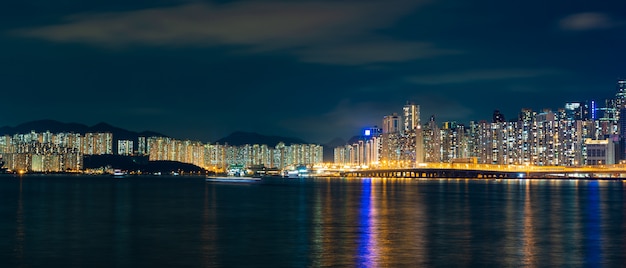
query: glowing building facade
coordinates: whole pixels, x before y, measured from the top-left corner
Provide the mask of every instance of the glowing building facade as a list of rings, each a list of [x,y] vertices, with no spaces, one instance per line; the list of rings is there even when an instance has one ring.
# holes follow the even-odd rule
[[[494,164],[557,166],[578,166],[597,163],[609,163],[626,162],[626,116],[620,116],[626,113],[626,80],[618,80],[616,98],[607,100],[599,107],[595,101],[566,103],[563,108],[554,111],[547,109],[539,112],[523,108],[516,119],[507,121],[504,114],[497,110],[493,113],[491,121],[470,122],[469,127],[455,122],[445,122],[439,126],[433,115],[423,126],[419,122],[419,106],[408,104],[403,107],[403,118],[395,114],[384,117],[382,133],[380,139],[377,159],[368,159],[364,157],[369,149],[368,144],[369,140],[363,140],[335,149],[335,163],[373,166],[372,163],[378,163],[380,167],[409,167],[413,164],[424,162],[453,162],[468,158],[475,159],[476,163]],[[604,153],[599,155],[600,144]],[[403,122],[403,129],[399,128],[399,122]],[[588,146],[595,146],[592,153]],[[606,159],[599,159],[600,155]]]
[[[118,140],[118,144],[117,149],[118,150],[117,154],[126,156],[134,154],[133,153],[133,141],[129,140]]]
[[[5,165],[9,170],[36,172],[55,172],[78,171],[82,169],[83,161],[83,155],[90,154],[110,154],[112,151],[112,133],[88,133],[84,135],[73,133],[52,133],[48,131],[41,133],[31,131],[30,133],[20,134],[16,134],[11,136],[7,135],[0,137],[0,153],[5,161]]]
[[[257,144],[249,144],[238,146],[234,146],[226,144],[205,144],[196,141],[178,140],[165,137],[149,137],[147,141],[149,160],[153,161],[166,160],[193,164],[204,168],[208,170],[224,170],[229,166],[234,165],[238,165],[246,167],[259,166],[282,169],[300,165],[311,166],[323,163],[323,146],[315,144],[295,144],[287,145],[280,143],[273,147]]]

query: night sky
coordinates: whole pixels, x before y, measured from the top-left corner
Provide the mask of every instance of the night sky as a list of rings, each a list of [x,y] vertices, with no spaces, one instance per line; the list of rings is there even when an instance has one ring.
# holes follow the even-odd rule
[[[252,0],[235,1],[115,0],[25,0],[0,2],[0,126],[12,126],[32,120],[48,119],[92,125],[102,121],[134,131],[152,130],[174,137],[212,142],[234,131],[250,131],[268,135],[299,137],[310,142],[325,143],[336,137],[347,139],[367,126],[381,125],[383,115],[400,112],[407,100],[421,105],[423,122],[434,114],[438,121],[490,120],[493,110],[500,109],[507,119],[514,118],[522,108],[561,108],[567,101],[603,100],[614,96],[616,79],[626,77],[626,0],[588,1],[507,1],[495,0],[369,1],[365,0],[345,1],[274,1]]]

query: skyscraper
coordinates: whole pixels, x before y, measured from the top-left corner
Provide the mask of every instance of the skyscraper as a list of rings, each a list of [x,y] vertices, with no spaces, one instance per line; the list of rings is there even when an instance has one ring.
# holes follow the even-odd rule
[[[565,111],[567,119],[574,120],[588,120],[589,118],[589,110],[588,105],[584,102],[569,102],[565,104]]]
[[[146,137],[138,137],[138,154],[140,155],[144,155],[149,154],[146,147]]]
[[[126,155],[124,156],[131,155],[133,152],[133,141],[127,140],[118,140],[118,147],[117,145],[118,150],[117,154],[120,155]]]
[[[616,103],[618,121],[618,125],[619,141],[618,145],[619,150],[617,154],[617,159],[622,160],[626,160],[626,80],[618,80],[617,84]]]
[[[616,104],[618,109],[621,109],[626,107],[626,80],[622,79],[621,79],[617,81],[616,90],[617,88],[616,99]]]
[[[415,130],[420,123],[420,106],[413,103],[407,102],[407,103],[403,108],[404,132],[406,133],[412,130]]]
[[[415,104],[411,102],[407,102],[407,104],[403,108],[404,133],[404,137],[406,141],[406,145],[402,147],[404,147],[410,156],[411,160],[416,164],[423,163],[424,161],[424,155],[423,132],[421,128],[420,111],[420,106]]]
[[[393,115],[388,115],[383,118],[383,134],[396,133],[400,132],[400,116],[396,113],[391,114]]]
[[[434,114],[432,115],[426,125],[423,131],[424,157],[425,162],[441,162],[441,149],[440,151],[441,143],[441,137],[440,130],[436,122]]]

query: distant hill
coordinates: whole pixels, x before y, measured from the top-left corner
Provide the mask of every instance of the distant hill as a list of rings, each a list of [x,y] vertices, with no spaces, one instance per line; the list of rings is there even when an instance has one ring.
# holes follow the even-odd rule
[[[298,138],[283,137],[277,136],[268,136],[256,133],[248,132],[234,132],[229,135],[215,142],[222,144],[228,143],[230,145],[239,146],[247,144],[264,144],[272,147],[276,146],[280,142],[286,143],[284,145],[299,144],[308,144],[308,142]]]
[[[32,131],[38,132],[42,132],[49,131],[53,133],[66,132],[81,133],[81,134],[89,132],[89,127],[85,125],[76,123],[64,123],[52,120],[38,120],[24,123],[16,126],[15,127],[7,126],[0,127],[0,135],[5,135],[22,134],[29,133]]]
[[[166,136],[156,132],[149,131],[137,132],[130,131],[107,124],[102,122],[90,127],[86,125],[77,123],[65,123],[53,120],[40,120],[28,122],[15,126],[16,127],[6,126],[0,127],[0,135],[5,135],[24,134],[32,131],[39,132],[44,132],[49,131],[52,133],[67,132],[83,134],[86,133],[105,132],[109,132],[113,133],[115,139],[135,139],[139,136],[143,136],[147,137],[154,136]]]
[[[346,145],[349,144],[354,144],[358,142],[358,141],[363,139],[363,136],[354,136],[350,138],[346,143]]]
[[[108,155],[89,155],[84,157],[84,169],[94,169],[108,166],[119,169],[131,171],[141,171],[147,173],[161,172],[164,174],[168,174],[173,171],[189,173],[190,172],[201,173],[206,171],[201,168],[192,164],[178,162],[176,161],[148,161],[148,157],[144,156],[130,156]]]

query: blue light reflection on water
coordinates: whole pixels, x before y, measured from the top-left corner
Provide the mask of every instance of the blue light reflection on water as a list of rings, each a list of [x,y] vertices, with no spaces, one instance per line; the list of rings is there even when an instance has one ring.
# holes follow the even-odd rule
[[[586,224],[585,228],[586,234],[586,241],[585,246],[586,250],[585,259],[586,264],[590,267],[599,267],[602,263],[602,246],[601,221],[600,194],[599,183],[596,181],[590,181],[588,184],[588,191],[586,211]]]
[[[374,229],[375,224],[373,221],[375,217],[374,213],[375,213],[372,202],[372,189],[373,185],[370,178],[363,178],[361,186],[360,206],[359,215],[359,228],[358,251],[357,255],[358,265],[361,267],[374,267],[375,263],[375,253],[376,247],[374,239]]]

